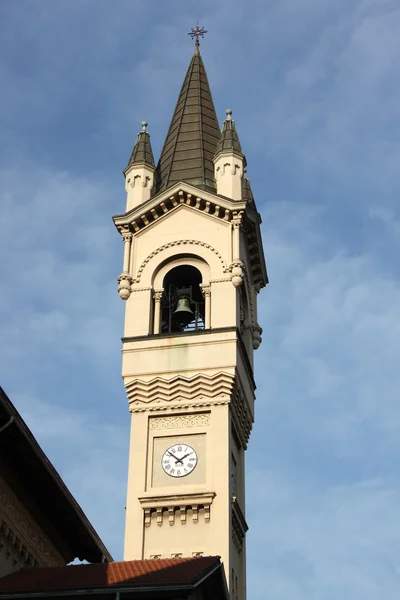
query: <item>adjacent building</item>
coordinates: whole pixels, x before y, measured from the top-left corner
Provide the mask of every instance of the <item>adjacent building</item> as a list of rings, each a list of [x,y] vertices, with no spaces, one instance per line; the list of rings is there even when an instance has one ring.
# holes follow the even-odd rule
[[[92,562],[112,561],[110,554],[74,498],[51,463],[42,450],[26,424],[4,391],[0,387],[0,577],[26,568],[45,567],[60,567],[76,559]]]

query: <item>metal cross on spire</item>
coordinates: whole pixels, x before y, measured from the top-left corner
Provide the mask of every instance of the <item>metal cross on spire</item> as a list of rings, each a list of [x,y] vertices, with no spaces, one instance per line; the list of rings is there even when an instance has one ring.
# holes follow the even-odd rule
[[[192,28],[190,32],[187,34],[191,36],[192,40],[195,39],[195,43],[196,53],[198,53],[199,45],[200,45],[199,41],[199,37],[205,38],[204,37],[204,35],[208,32],[202,26],[201,29],[198,23],[197,24],[196,28]]]

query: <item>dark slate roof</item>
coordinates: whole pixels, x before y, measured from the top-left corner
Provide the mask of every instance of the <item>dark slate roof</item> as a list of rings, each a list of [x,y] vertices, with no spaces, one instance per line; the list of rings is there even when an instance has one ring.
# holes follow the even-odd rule
[[[221,565],[219,557],[196,557],[192,558],[148,560],[137,560],[107,563],[72,565],[61,567],[48,567],[23,570],[4,577],[0,579],[0,596],[12,592],[54,592],[58,591],[100,589],[122,586],[139,586],[142,590],[145,585],[162,587],[194,584],[200,579]]]
[[[246,170],[245,168],[244,175],[244,176],[242,180],[242,199],[247,202],[249,206],[253,211],[257,212],[257,208],[256,205],[252,191],[250,182],[248,178],[247,177]]]
[[[20,487],[21,500],[28,503],[32,516],[54,544],[67,563],[76,557],[91,562],[112,561],[112,557],[54,467],[42,450],[24,421],[2,388],[0,386],[0,463],[3,475],[6,480],[10,477],[16,478]],[[21,572],[16,572],[15,577],[21,577]],[[10,485],[14,486],[11,480]]]
[[[126,169],[130,166],[134,164],[146,164],[150,166],[155,167],[154,159],[151,145],[150,140],[150,136],[146,129],[148,123],[144,121],[142,123],[142,129],[139,133],[134,147],[127,166]]]
[[[250,182],[247,177],[246,172],[245,173],[242,182],[242,199],[246,201],[253,202],[254,202],[254,199],[251,187]]]
[[[214,174],[213,158],[221,135],[204,65],[200,54],[197,50],[192,58],[182,86],[173,116],[157,167],[157,192],[163,191],[180,181],[184,181],[200,188],[215,192],[216,188]]]
[[[223,124],[221,135],[217,147],[216,151],[216,155],[222,152],[229,152],[233,151],[243,156],[243,154],[240,143],[238,135],[236,129],[235,122],[231,118],[232,110],[228,109],[226,112],[227,116]]]

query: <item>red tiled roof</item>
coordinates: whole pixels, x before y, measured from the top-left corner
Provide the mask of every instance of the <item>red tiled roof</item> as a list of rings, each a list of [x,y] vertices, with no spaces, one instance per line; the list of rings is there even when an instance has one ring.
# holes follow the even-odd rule
[[[49,567],[21,570],[0,579],[0,595],[6,592],[72,590],[86,588],[102,588],[110,586],[127,585],[156,585],[193,584],[210,569],[220,563],[219,557],[198,557],[192,558],[126,561],[107,563],[98,563],[60,567]]]

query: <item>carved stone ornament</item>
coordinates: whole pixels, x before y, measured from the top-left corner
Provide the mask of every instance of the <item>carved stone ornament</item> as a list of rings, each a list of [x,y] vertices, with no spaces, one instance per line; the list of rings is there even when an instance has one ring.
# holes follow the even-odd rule
[[[132,232],[128,231],[129,230],[125,230],[121,232],[122,240],[125,243],[129,243],[131,240],[133,236]]]
[[[31,559],[35,565],[35,558],[37,558],[40,566],[63,566],[65,562],[52,544],[26,510],[23,505],[6,483],[4,479],[0,477],[0,504],[1,512],[4,516],[1,527],[6,530],[7,539],[13,542],[14,548],[18,547],[24,552],[33,556]]]
[[[131,276],[127,273],[123,273],[117,278],[118,284],[118,292],[121,298],[121,299],[126,300],[130,297],[131,291],[131,286],[133,281]]]
[[[208,284],[200,284],[199,286],[201,290],[202,294],[204,298],[212,296],[211,295],[211,286]]]
[[[208,426],[210,423],[210,413],[196,413],[192,414],[160,417],[150,417],[149,427],[151,431],[163,429],[173,429],[191,427],[199,427]]]
[[[258,349],[262,341],[262,329],[257,323],[256,325],[252,327],[252,331],[253,347],[256,351]]]
[[[231,265],[231,274],[232,272],[231,279],[232,283],[236,288],[240,286],[243,282],[244,274],[244,265],[242,261],[239,260],[234,262]]]

